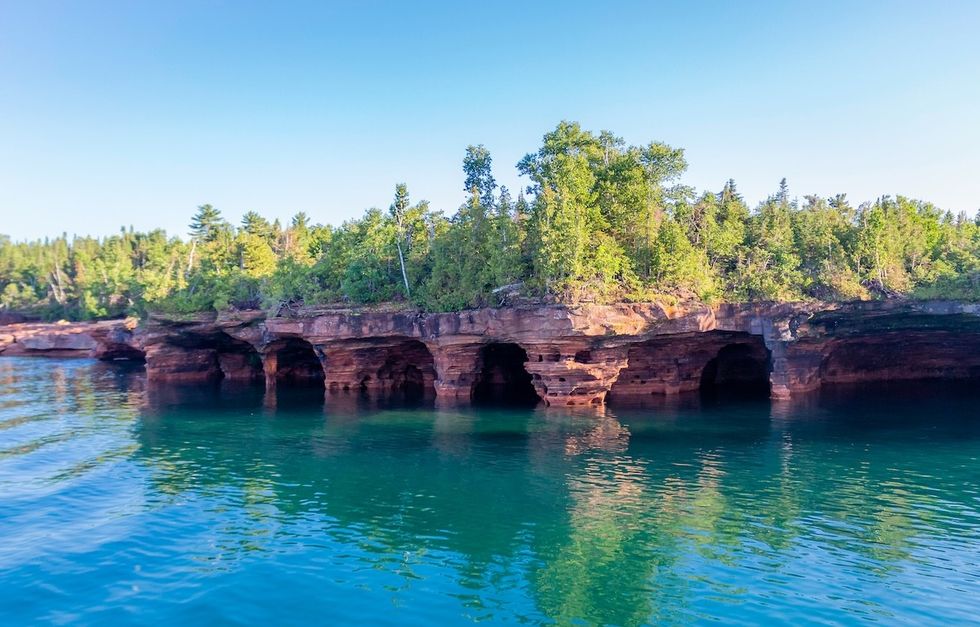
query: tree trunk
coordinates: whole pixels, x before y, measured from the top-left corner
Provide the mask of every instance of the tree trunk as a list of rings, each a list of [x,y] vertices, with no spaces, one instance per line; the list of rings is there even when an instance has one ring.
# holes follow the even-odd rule
[[[399,256],[400,265],[404,283],[406,291],[406,296],[410,298],[410,290],[404,259],[400,238],[400,237],[396,240],[396,244]]]

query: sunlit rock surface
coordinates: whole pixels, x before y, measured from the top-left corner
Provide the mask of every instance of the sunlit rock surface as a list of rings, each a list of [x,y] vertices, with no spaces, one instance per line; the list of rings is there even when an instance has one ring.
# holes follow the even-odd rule
[[[145,359],[150,381],[200,381],[212,379],[265,382],[267,387],[297,383],[322,384],[328,394],[397,394],[456,402],[508,401],[563,406],[596,405],[611,399],[626,401],[691,392],[734,391],[785,399],[831,384],[914,379],[980,379],[980,305],[945,301],[877,301],[839,304],[824,303],[689,305],[638,304],[518,307],[434,314],[307,308],[290,317],[269,317],[258,311],[176,317],[152,317],[137,327],[134,320],[50,325],[25,323],[0,326],[0,350],[3,354],[82,355],[108,359]]]
[[[88,322],[58,322],[54,323],[24,322],[0,325],[0,355],[10,356],[93,357],[105,360],[122,359],[142,359],[142,353],[132,333],[137,326],[137,319],[130,318],[123,320]]]

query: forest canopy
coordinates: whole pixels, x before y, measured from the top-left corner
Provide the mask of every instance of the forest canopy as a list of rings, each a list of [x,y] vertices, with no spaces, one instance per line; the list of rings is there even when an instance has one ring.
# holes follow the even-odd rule
[[[198,207],[185,238],[169,236],[163,231],[135,232],[130,228],[103,238],[79,237],[17,242],[0,235],[0,310],[53,319],[92,319],[158,311],[180,313],[232,308],[279,308],[306,305],[391,303],[435,312],[506,304],[522,300],[565,303],[662,300],[744,301],[848,300],[896,297],[980,299],[980,217],[946,212],[925,201],[886,196],[854,206],[844,195],[793,197],[784,178],[772,195],[755,207],[748,207],[731,179],[717,191],[697,191],[679,182],[687,167],[683,150],[657,142],[633,147],[609,132],[592,133],[571,122],[563,122],[543,137],[542,145],[516,165],[530,185],[515,195],[494,181],[491,154],[482,145],[467,147],[463,161],[464,204],[448,217],[424,201],[413,202],[404,183],[396,185],[390,207],[368,209],[363,216],[335,227],[316,224],[303,212],[284,225],[250,211],[234,226],[211,204]]]

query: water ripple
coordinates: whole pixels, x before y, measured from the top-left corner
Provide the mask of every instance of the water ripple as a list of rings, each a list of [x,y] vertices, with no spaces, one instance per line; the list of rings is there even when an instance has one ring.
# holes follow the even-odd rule
[[[72,622],[300,623],[318,615],[324,622],[419,623],[500,622],[627,625],[724,621],[733,623],[970,622],[980,613],[980,422],[968,403],[938,398],[931,413],[876,398],[871,422],[866,399],[775,414],[765,405],[608,412],[599,417],[541,411],[443,411],[397,408],[334,415],[322,402],[292,400],[271,411],[259,391],[221,388],[155,396],[139,372],[124,373],[87,361],[3,359],[0,370],[0,608],[11,623]]]

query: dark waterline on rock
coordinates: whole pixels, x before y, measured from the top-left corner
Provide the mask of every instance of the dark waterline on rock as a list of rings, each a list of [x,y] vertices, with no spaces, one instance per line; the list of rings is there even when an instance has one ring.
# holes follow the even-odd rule
[[[739,622],[970,622],[980,611],[980,392],[969,384],[838,386],[790,404],[720,394],[649,398],[644,408],[616,404],[592,410],[437,408],[424,398],[408,406],[349,393],[324,400],[323,385],[285,385],[268,395],[261,385],[147,386],[144,372],[91,361],[0,359],[0,614],[9,622],[180,622],[453,624],[475,621],[639,624],[720,619]],[[504,369],[487,384],[508,385]],[[393,381],[415,381],[396,367]]]

